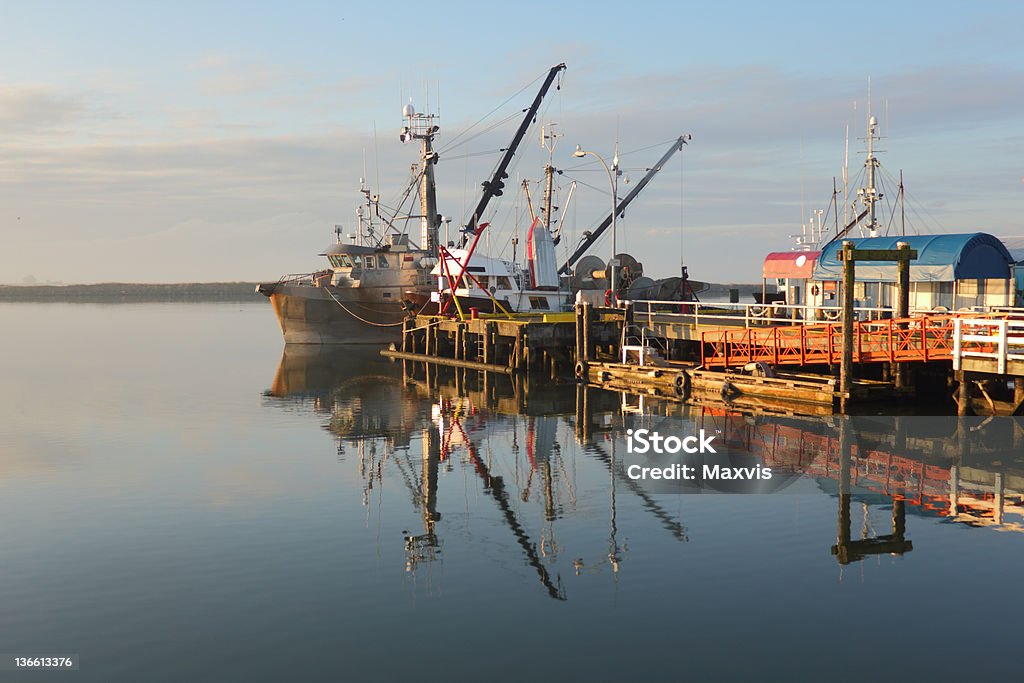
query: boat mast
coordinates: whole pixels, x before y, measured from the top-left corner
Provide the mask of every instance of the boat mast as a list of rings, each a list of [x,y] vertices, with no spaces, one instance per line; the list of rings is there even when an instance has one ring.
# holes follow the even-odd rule
[[[543,225],[550,233],[553,213],[558,207],[552,207],[553,195],[553,176],[557,170],[552,164],[553,154],[557,139],[560,135],[554,130],[555,124],[550,124],[546,132],[542,126],[541,144],[548,153],[548,161],[544,167],[545,181],[544,201],[542,207]]]
[[[878,123],[877,118],[869,114],[868,123],[867,148],[867,156],[865,160],[865,166],[867,170],[867,178],[866,187],[859,190],[858,194],[867,211],[868,219],[867,227],[869,236],[877,236],[879,227],[876,215],[876,203],[884,196],[878,192],[875,184],[876,180],[876,172],[879,166],[879,160],[875,157],[873,144],[876,139],[881,139],[878,133]]]
[[[556,169],[549,163],[545,165],[545,189],[544,202],[542,210],[544,227],[550,231],[552,211],[552,195],[553,175]]]
[[[400,137],[403,142],[416,139],[421,141],[420,214],[421,229],[420,248],[431,251],[436,250],[439,243],[438,238],[441,219],[437,209],[434,169],[439,157],[432,147],[432,141],[439,128],[434,122],[435,116],[431,114],[417,113],[411,102],[403,108],[403,115],[409,123],[403,128]]]

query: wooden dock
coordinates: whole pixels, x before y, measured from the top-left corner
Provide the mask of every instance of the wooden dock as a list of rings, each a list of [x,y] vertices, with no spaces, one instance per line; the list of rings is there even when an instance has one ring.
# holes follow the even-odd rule
[[[681,304],[674,310],[648,310],[637,315],[633,304],[611,309],[580,304],[573,312],[507,316],[484,315],[460,319],[431,315],[410,316],[404,323],[401,343],[381,353],[389,358],[512,376],[519,374],[585,382],[594,386],[687,401],[717,401],[724,404],[803,414],[830,413],[849,404],[868,403],[912,395],[915,376],[923,370],[948,376],[948,386],[960,385],[956,397],[960,413],[1017,414],[1024,412],[1024,317],[1005,312],[919,315],[857,322],[846,330],[840,323],[821,323],[765,325],[764,318],[748,315],[707,325],[709,314],[701,317]],[[852,369],[845,389],[838,367],[848,362]],[[845,334],[853,334],[849,359],[844,359]],[[896,372],[900,365],[914,366],[916,374]]]

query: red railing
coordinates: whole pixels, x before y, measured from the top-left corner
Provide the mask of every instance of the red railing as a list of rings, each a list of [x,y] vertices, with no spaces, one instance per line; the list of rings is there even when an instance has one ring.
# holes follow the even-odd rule
[[[762,362],[772,365],[803,365],[840,363],[842,354],[842,323],[717,330],[702,333],[702,362],[705,367],[734,367],[753,362]],[[951,359],[953,350],[953,316],[941,315],[858,322],[854,325],[853,357],[854,363],[923,361]]]

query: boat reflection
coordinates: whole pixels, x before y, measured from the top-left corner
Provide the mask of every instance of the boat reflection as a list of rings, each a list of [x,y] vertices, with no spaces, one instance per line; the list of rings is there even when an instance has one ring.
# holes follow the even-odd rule
[[[776,470],[799,473],[806,484],[837,499],[838,531],[830,552],[842,566],[875,554],[903,555],[915,549],[908,531],[908,516],[943,518],[953,523],[1024,532],[1024,424],[1013,418],[849,417],[796,417],[742,412],[721,404],[689,404],[585,386],[380,360],[373,351],[328,350],[295,354],[287,349],[266,400],[286,408],[311,407],[326,418],[325,427],[337,437],[339,458],[345,463],[353,450],[368,512],[386,478],[401,480],[422,530],[404,532],[405,568],[410,574],[441,558],[445,536],[463,538],[455,522],[442,524],[445,514],[461,514],[458,505],[441,505],[455,473],[467,474],[460,490],[472,482],[487,504],[463,514],[496,517],[506,532],[493,543],[516,548],[549,597],[565,601],[568,591],[563,576],[606,572],[615,581],[630,551],[621,528],[623,503],[637,511],[626,518],[635,526],[646,517],[679,543],[687,541],[691,533],[672,510],[680,501],[626,475],[624,430],[642,428],[677,434],[703,429],[720,435],[721,443]],[[598,547],[592,534],[566,535],[565,528],[579,530],[579,518],[594,515],[594,500],[607,502],[607,528]],[[887,510],[889,533],[875,533],[868,522],[870,511]],[[861,504],[866,519],[860,534],[853,532],[851,507]]]

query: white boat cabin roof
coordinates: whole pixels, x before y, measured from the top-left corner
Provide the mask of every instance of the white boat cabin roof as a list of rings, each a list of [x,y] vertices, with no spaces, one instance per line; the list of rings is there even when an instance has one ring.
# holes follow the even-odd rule
[[[467,271],[476,277],[485,276],[511,277],[514,273],[510,263],[500,259],[489,257],[474,253],[470,259]],[[446,257],[448,271],[453,277],[457,277],[466,261],[467,249],[450,249],[451,257]],[[440,261],[431,271],[431,275],[440,277],[444,275]]]

